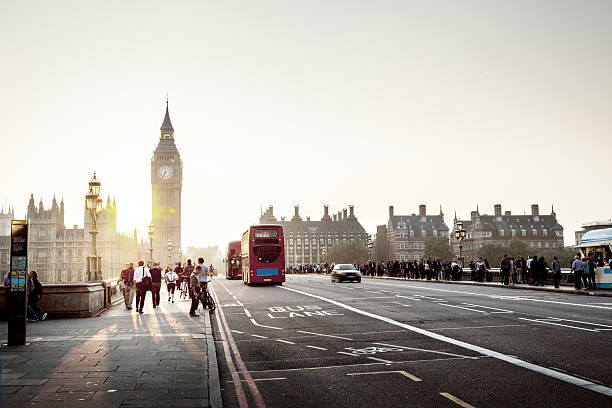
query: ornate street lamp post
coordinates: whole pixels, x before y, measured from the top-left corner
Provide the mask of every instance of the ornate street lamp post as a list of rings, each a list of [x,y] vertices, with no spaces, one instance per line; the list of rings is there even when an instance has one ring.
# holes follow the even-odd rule
[[[97,221],[99,216],[103,210],[102,198],[100,198],[100,192],[101,182],[96,178],[96,174],[94,171],[94,178],[88,183],[89,187],[89,191],[86,195],[86,206],[92,221],[90,232],[92,239],[92,251],[93,255],[87,257],[87,267],[88,281],[103,279],[101,269],[101,256],[98,255],[96,244],[97,244],[97,235],[100,231],[97,231]]]
[[[154,225],[151,223],[148,227],[148,236],[150,243],[150,249],[149,247],[150,255],[150,263],[152,266],[153,260],[154,262],[153,255],[153,241],[155,233],[154,230]]]
[[[459,259],[463,266],[462,251],[463,243],[462,243],[466,236],[466,231],[463,227],[463,225],[462,221],[458,221],[454,232],[456,240],[458,241],[459,253]]]
[[[373,246],[372,238],[370,234],[368,234],[367,246],[368,252],[368,259],[370,262],[371,258],[371,257]]]
[[[168,265],[171,265],[172,247],[172,240],[170,239],[169,238],[167,242],[168,256]]]

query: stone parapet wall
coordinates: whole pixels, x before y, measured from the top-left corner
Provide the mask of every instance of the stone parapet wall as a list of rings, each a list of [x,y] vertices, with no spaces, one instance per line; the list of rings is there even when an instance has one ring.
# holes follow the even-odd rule
[[[116,296],[116,281],[104,281],[106,282],[84,283],[45,284],[43,288],[43,295],[38,305],[52,318],[92,317],[96,315],[106,308],[110,307],[111,299]],[[0,319],[7,319],[7,288],[0,287]]]

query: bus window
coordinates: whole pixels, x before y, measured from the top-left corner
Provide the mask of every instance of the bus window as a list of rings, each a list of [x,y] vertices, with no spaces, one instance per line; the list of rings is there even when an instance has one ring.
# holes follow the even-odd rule
[[[266,263],[270,263],[275,261],[281,253],[282,247],[280,246],[264,245],[259,246],[253,246],[253,252],[258,260],[258,261]]]

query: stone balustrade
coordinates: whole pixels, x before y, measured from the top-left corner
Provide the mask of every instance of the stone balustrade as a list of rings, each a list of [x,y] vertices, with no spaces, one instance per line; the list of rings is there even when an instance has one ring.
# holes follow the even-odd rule
[[[112,279],[99,282],[43,284],[43,296],[38,304],[48,314],[50,318],[60,318],[91,317],[95,316],[105,309],[110,307],[114,299],[121,295],[118,289],[117,279]],[[0,319],[7,319],[7,294],[8,288],[0,287]]]

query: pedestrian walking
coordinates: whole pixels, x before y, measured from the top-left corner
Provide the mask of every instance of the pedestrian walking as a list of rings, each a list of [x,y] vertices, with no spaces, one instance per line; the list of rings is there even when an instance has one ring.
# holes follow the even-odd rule
[[[581,290],[581,283],[582,275],[584,271],[584,267],[579,255],[576,255],[571,267],[571,271],[573,272],[574,276],[575,289],[577,290]]]
[[[179,280],[179,276],[174,271],[168,270],[165,275],[164,278],[166,282],[168,295],[168,302],[172,301],[173,304],[174,302],[174,295],[177,282]]]
[[[42,298],[43,290],[42,284],[38,281],[38,275],[36,271],[32,270],[30,274],[29,281],[30,279],[28,290],[28,302],[33,311],[37,317],[41,320],[46,320],[48,314],[42,310],[38,305],[39,300]]]
[[[596,283],[595,279],[596,267],[597,267],[596,263],[593,258],[594,257],[590,257],[587,261],[589,268],[590,274],[589,272],[588,279],[589,288],[596,289]]]
[[[133,263],[128,263],[130,264],[126,264],[126,268],[121,272],[122,286],[124,301],[127,310],[131,310],[134,297],[136,290],[134,283],[134,272]]]
[[[197,317],[196,310],[198,306],[200,294],[200,287],[198,275],[202,270],[202,266],[198,265],[192,272],[189,279],[190,285],[189,285],[191,292],[191,306],[189,314],[193,317]]]
[[[144,266],[144,261],[139,261],[138,264],[139,266],[135,269],[134,274],[134,281],[137,289],[136,298],[136,304],[137,308],[136,311],[141,314],[143,313],[143,309],[145,301],[147,291],[151,290],[151,276],[150,271],[148,267]]]
[[[188,259],[186,264],[184,268],[175,268],[175,271],[179,277],[187,282],[188,287],[187,292],[191,297],[190,278],[191,274],[194,272],[195,268],[193,264],[192,263],[191,259]]]
[[[561,279],[561,267],[557,257],[555,256],[553,257],[553,261],[551,264],[551,270],[553,274],[553,280],[554,286],[555,288],[559,288],[559,283]]]
[[[210,281],[212,272],[211,274],[208,267],[204,263],[204,259],[200,257],[198,260],[198,265],[202,270],[197,274],[201,293],[205,293],[207,289],[208,282]],[[200,296],[200,300],[204,309],[207,307],[206,296]]]
[[[500,266],[500,276],[502,284],[507,285],[509,285],[509,281],[511,266],[511,264],[509,260],[508,254],[504,254],[504,256],[501,261]]]
[[[152,301],[154,309],[159,306],[160,302],[160,293],[162,278],[162,271],[160,267],[160,262],[154,262],[153,266],[150,270],[151,277],[152,293]]]
[[[539,277],[540,286],[544,286],[547,278],[548,269],[550,269],[544,257],[542,256],[538,259]]]

